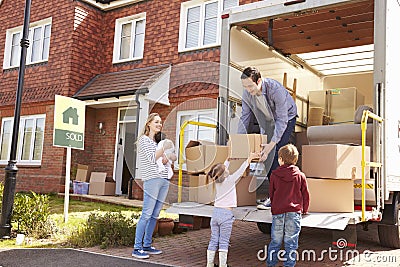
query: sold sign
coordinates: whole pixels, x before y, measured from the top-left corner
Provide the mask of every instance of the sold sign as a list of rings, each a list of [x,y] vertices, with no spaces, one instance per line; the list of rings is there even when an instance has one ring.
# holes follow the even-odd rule
[[[75,99],[58,95],[56,95],[55,98],[54,123],[53,144],[54,146],[65,147],[69,147],[84,150],[84,141],[85,119],[85,102]]]

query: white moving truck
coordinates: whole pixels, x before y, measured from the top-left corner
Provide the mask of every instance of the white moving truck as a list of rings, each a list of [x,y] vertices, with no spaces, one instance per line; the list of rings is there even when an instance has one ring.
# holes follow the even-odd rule
[[[400,23],[400,0],[267,0],[240,6],[224,11],[222,15],[221,38],[220,83],[220,102],[227,103],[236,100],[239,104],[241,95],[240,72],[246,66],[256,66],[263,76],[282,81],[283,72],[289,80],[296,79],[296,91],[299,113],[298,128],[306,127],[309,91],[354,87],[364,95],[364,103],[372,107],[375,114],[383,119],[382,123],[375,122],[369,126],[373,130],[372,161],[383,163],[380,168],[371,168],[371,177],[373,181],[367,201],[370,211],[346,213],[312,213],[302,219],[302,226],[342,230],[359,223],[378,223],[379,236],[382,246],[400,248],[400,108],[398,103],[400,98],[400,40],[398,27]],[[235,219],[256,222],[262,232],[268,232],[272,217],[270,211],[258,210],[254,207],[238,207],[235,211]],[[211,216],[213,206],[184,203],[175,203],[168,211],[186,215]],[[219,125],[228,125],[234,122],[228,117],[230,105],[219,105]],[[219,127],[218,136],[219,144],[225,144],[228,133]]]

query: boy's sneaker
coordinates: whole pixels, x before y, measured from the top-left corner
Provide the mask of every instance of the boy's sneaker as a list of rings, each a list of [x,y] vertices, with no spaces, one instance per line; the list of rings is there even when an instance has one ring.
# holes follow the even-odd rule
[[[149,254],[143,250],[141,249],[134,249],[132,252],[132,256],[140,259],[144,259],[149,258]]]
[[[269,198],[267,199],[262,203],[258,205],[257,204],[257,209],[264,210],[270,209],[271,207],[271,202]]]
[[[144,247],[143,250],[145,253],[155,255],[162,254],[162,251],[157,249],[153,247]]]

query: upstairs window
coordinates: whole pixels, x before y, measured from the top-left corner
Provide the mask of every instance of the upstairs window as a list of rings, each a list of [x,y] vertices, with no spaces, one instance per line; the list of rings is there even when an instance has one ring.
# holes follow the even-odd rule
[[[119,19],[116,20],[115,32],[114,41],[114,51],[113,62],[116,63],[134,60],[141,59],[143,58],[145,32],[146,16],[144,12],[140,14],[136,15]]]
[[[26,64],[32,64],[44,62],[48,61],[49,55],[50,46],[51,28],[51,18],[37,22],[31,23],[28,34],[29,46],[27,50]],[[4,58],[3,67],[5,69],[19,67],[20,59],[21,48],[20,43],[22,36],[22,26],[6,30],[6,41]]]
[[[220,15],[222,10],[233,7],[238,5],[238,0],[212,0],[208,1],[202,0],[192,0],[181,4],[180,35],[179,48],[179,52],[220,45],[220,34],[221,20]]]

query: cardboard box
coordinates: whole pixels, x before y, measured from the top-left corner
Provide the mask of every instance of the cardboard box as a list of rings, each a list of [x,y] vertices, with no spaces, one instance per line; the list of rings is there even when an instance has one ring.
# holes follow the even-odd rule
[[[199,176],[197,175],[190,175],[189,178],[189,201],[192,202],[198,202],[198,192],[199,180]]]
[[[254,176],[242,176],[236,185],[237,202],[237,206],[252,206],[256,205],[256,177]]]
[[[267,143],[267,136],[259,134],[230,134],[228,143],[229,151],[229,158],[246,158],[253,152],[261,152],[262,148],[260,144]]]
[[[310,194],[310,201],[309,212],[354,212],[354,180],[323,179],[313,178],[307,178],[307,182]]]
[[[106,177],[107,177],[107,173],[99,172],[92,172],[90,178],[89,194],[92,195],[115,195],[115,191],[116,185],[114,181],[108,181]]]
[[[326,145],[306,145],[302,147],[302,170],[307,177],[329,178],[334,179],[358,179],[362,177],[361,158],[361,146],[356,146],[332,144]],[[370,156],[370,148],[366,146],[365,155],[365,160],[369,162]],[[370,169],[367,167],[365,170],[365,177],[369,178]]]
[[[85,182],[73,181],[73,194],[80,194],[87,195],[89,190],[89,183]]]
[[[206,141],[201,141],[191,140],[186,147],[185,151],[186,159],[186,168],[189,173],[196,173],[207,172],[214,164],[219,163],[223,163],[228,156],[228,146],[219,146],[212,142]]]
[[[77,169],[76,175],[75,178],[76,181],[85,182],[89,182],[90,178],[90,174],[92,169],[91,166],[87,165],[78,164]]]
[[[212,204],[214,202],[216,193],[215,187],[215,183],[210,179],[208,180],[205,175],[199,175],[198,186],[198,203],[208,204]]]
[[[257,182],[256,177],[249,176],[249,168],[247,168],[240,179],[236,184],[237,206],[247,206],[249,205],[254,206],[256,203],[256,196]],[[230,163],[228,169],[231,175],[238,170],[243,163],[247,159],[230,159]]]

